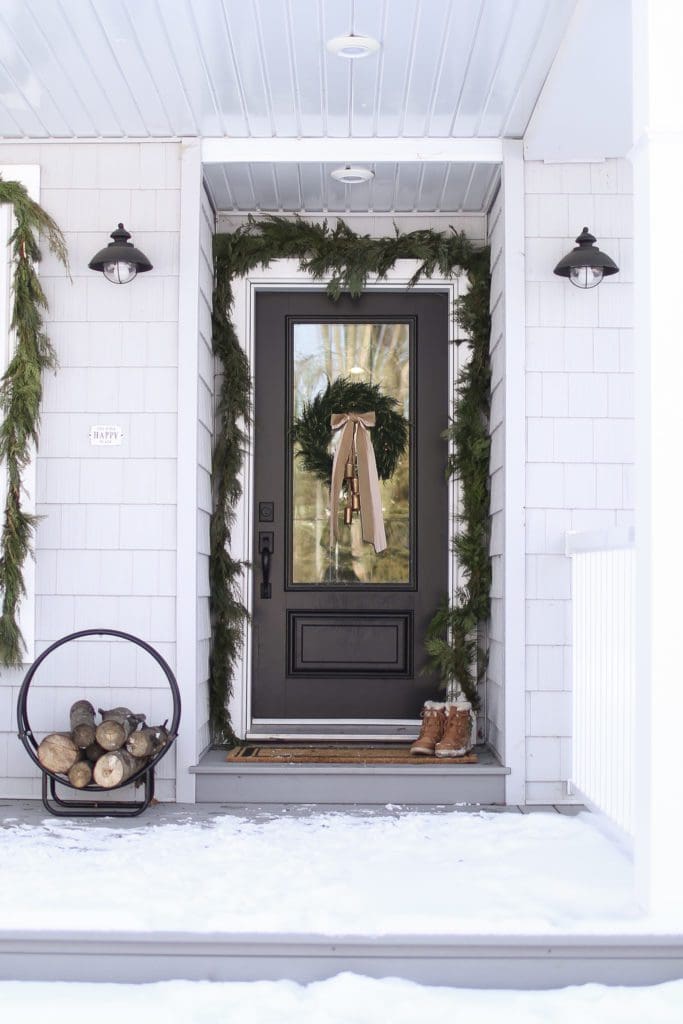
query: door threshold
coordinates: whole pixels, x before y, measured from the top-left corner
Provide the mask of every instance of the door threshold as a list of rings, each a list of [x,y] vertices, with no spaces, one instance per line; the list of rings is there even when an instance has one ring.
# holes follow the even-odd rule
[[[409,741],[415,739],[419,732],[420,720],[369,721],[347,720],[334,721],[326,720],[263,720],[255,719],[246,733],[245,739],[254,741],[281,740],[293,741],[338,742],[384,742]]]

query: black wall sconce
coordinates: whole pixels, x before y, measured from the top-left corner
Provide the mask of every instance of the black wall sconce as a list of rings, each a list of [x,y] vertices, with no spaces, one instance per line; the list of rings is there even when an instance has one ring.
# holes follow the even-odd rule
[[[119,223],[117,229],[111,233],[112,242],[96,253],[88,265],[90,269],[101,272],[111,282],[117,284],[123,284],[131,282],[138,274],[152,269],[152,265],[145,255],[128,241],[132,235],[124,229],[123,223]]]
[[[574,286],[584,289],[589,289],[595,287],[602,281],[603,277],[615,274],[620,270],[611,258],[602,252],[595,246],[596,238],[584,227],[582,233],[576,238],[577,246],[559,261],[553,272],[557,275],[568,278]]]

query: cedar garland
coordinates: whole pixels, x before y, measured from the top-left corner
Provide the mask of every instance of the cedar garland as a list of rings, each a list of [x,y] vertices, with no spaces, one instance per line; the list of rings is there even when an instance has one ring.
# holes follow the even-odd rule
[[[0,546],[0,589],[2,593],[2,606],[0,614],[0,664],[7,666],[20,666],[25,645],[17,620],[18,606],[26,592],[23,576],[23,566],[31,550],[36,518],[22,509],[22,474],[31,459],[32,447],[38,443],[43,370],[56,367],[56,354],[43,328],[43,310],[47,310],[47,300],[34,267],[41,259],[37,234],[43,233],[50,249],[68,271],[68,259],[65,241],[59,228],[50,216],[29,197],[24,186],[16,181],[0,181],[0,204],[12,204],[16,225],[9,241],[14,265],[12,290],[13,300],[11,328],[16,337],[15,351],[0,384],[0,461],[6,461],[7,490]]]
[[[454,541],[463,579],[452,604],[445,602],[431,622],[425,642],[432,666],[439,671],[445,688],[458,687],[478,707],[477,682],[485,668],[485,654],[477,649],[476,627],[489,618],[490,565],[488,551],[488,421],[490,382],[488,356],[490,325],[488,304],[490,287],[488,248],[476,248],[463,233],[420,230],[378,239],[355,233],[340,219],[334,228],[296,218],[271,216],[249,220],[234,232],[214,236],[215,287],[214,291],[213,346],[224,368],[218,403],[218,428],[213,460],[214,511],[211,523],[210,581],[213,644],[210,671],[210,725],[214,742],[233,742],[234,736],[226,706],[232,692],[232,678],[248,613],[239,598],[239,581],[244,564],[232,558],[229,549],[236,504],[241,494],[239,477],[250,414],[250,370],[229,317],[232,279],[279,258],[298,258],[300,268],[316,280],[329,279],[327,293],[334,301],[345,291],[358,298],[371,275],[383,279],[398,259],[414,259],[420,263],[408,286],[438,274],[447,278],[462,270],[468,274],[470,289],[455,309],[456,322],[468,333],[473,356],[458,378],[453,422],[447,433],[456,449],[447,466],[447,476],[457,476],[461,483],[462,509]]]

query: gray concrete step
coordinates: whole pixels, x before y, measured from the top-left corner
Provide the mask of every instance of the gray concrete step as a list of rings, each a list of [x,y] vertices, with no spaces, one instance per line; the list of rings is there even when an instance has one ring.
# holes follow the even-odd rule
[[[354,936],[84,932],[32,932],[0,931],[0,979],[137,983],[177,979],[222,981],[289,980],[306,983],[349,971],[372,977],[400,977],[424,984],[474,988],[543,989],[590,983],[646,986],[683,977],[683,936],[384,936],[375,938]]]
[[[490,750],[478,746],[479,763],[475,764],[423,764],[407,765],[287,764],[250,763],[246,759],[227,763],[225,749],[209,750],[190,771],[197,775],[197,803],[212,803],[266,806],[284,804],[323,804],[327,806],[384,805],[388,803],[415,806],[467,804],[478,805],[501,805],[505,803],[505,777],[509,769],[500,765]]]

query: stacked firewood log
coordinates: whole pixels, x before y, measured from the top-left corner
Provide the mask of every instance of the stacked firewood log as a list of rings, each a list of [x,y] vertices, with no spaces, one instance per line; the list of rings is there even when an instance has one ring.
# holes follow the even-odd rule
[[[105,789],[113,788],[128,780],[149,762],[168,742],[170,737],[165,725],[150,727],[145,725],[146,715],[133,713],[129,708],[119,707],[108,710],[98,709],[102,721],[96,725],[95,709],[88,700],[78,700],[70,708],[70,730],[48,734],[38,746],[37,755],[41,765],[48,771],[66,776],[73,787],[81,789],[93,783]]]

